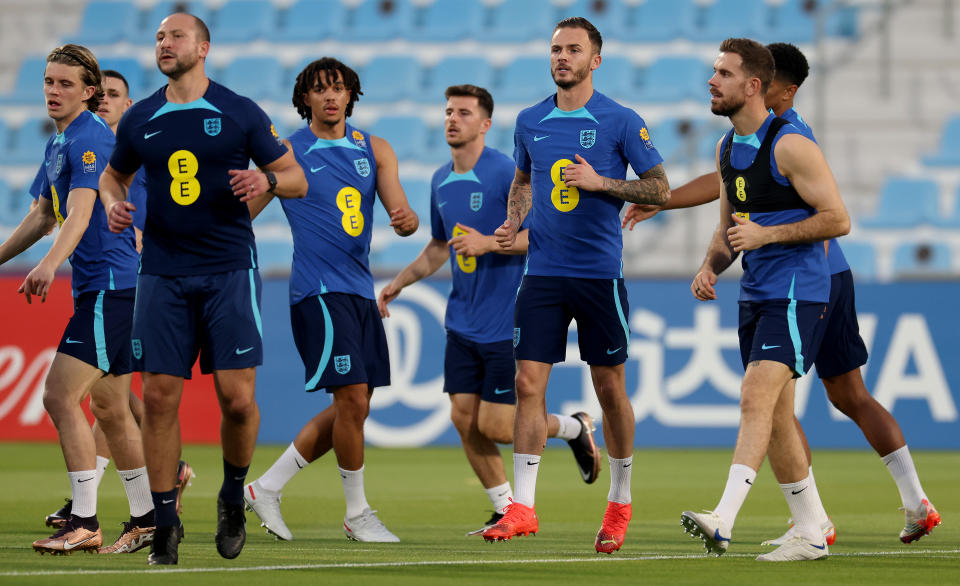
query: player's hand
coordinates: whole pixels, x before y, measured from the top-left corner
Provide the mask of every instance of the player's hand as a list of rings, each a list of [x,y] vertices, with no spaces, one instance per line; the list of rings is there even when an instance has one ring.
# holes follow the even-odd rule
[[[132,224],[133,220],[130,211],[136,211],[136,206],[132,203],[128,201],[119,201],[112,204],[108,214],[108,226],[111,232],[116,233],[120,233]]]
[[[464,233],[449,240],[448,245],[452,246],[458,255],[473,257],[481,256],[488,252],[492,252],[490,238],[471,227],[458,223],[455,225],[460,228]],[[497,243],[493,243],[495,247]]]
[[[270,186],[265,174],[258,169],[245,169],[243,170],[228,170],[229,175],[231,176],[230,183],[234,195],[239,197],[241,202],[246,202],[267,192]]]
[[[390,218],[390,225],[399,236],[408,236],[414,233],[417,229],[419,225],[419,219],[415,212],[409,207],[400,207],[389,212]]]
[[[392,281],[385,286],[384,286],[379,295],[377,301],[377,305],[382,318],[387,318],[391,316],[387,306],[390,302],[397,298],[401,291],[401,288],[395,285],[396,284]]]
[[[571,186],[590,191],[603,191],[603,179],[587,161],[577,153],[575,156],[577,163],[568,164],[563,171],[564,182],[568,187]]]
[[[727,234],[728,240],[734,251],[739,252],[757,249],[767,244],[764,236],[765,231],[763,227],[756,223],[735,214],[731,214],[735,225],[727,229]]]
[[[508,218],[494,233],[494,238],[497,244],[503,249],[511,249],[515,242],[518,230],[518,227],[516,226]]]
[[[701,270],[695,277],[691,285],[691,291],[696,299],[700,301],[716,300],[717,296],[714,286],[717,281],[717,275],[711,271],[707,270]]]
[[[31,299],[31,295],[36,295],[41,297],[41,302],[45,302],[48,293],[53,283],[56,267],[48,266],[47,260],[43,260],[29,273],[19,288],[18,293],[24,294],[28,304],[32,303]]]
[[[632,231],[635,225],[640,222],[651,218],[661,211],[662,207],[646,204],[631,204],[627,209],[622,222],[622,228],[627,228]]]

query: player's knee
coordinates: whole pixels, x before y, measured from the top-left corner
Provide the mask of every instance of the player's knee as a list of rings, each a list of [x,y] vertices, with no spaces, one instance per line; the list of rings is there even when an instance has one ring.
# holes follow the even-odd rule
[[[522,371],[518,371],[515,381],[515,389],[518,401],[539,397],[543,398],[539,388],[540,386],[537,382],[534,377],[529,374]]]
[[[255,416],[257,412],[257,405],[252,394],[241,394],[223,399],[221,406],[223,416],[234,421],[245,421]]]
[[[43,398],[43,404],[45,409],[55,423],[60,416],[68,410],[70,406],[66,394],[56,387],[47,386],[44,391]]]
[[[474,425],[474,418],[472,412],[458,409],[454,406],[451,410],[450,417],[455,428],[461,436],[468,435]]]
[[[110,401],[103,397],[92,396],[90,404],[91,411],[97,421],[101,422],[101,425],[105,425],[109,426],[116,422],[121,420],[124,414],[124,410],[128,410],[128,406],[126,402],[118,403],[114,401]]]
[[[356,392],[348,392],[337,390],[334,399],[338,419],[344,418],[362,422],[369,415],[369,397],[366,393]]]

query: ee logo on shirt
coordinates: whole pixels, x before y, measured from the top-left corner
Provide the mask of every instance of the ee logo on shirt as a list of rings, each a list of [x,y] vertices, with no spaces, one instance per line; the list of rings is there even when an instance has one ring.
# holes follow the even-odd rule
[[[168,160],[168,169],[172,178],[170,193],[173,200],[179,205],[186,206],[193,204],[199,197],[201,191],[199,181],[195,178],[199,168],[196,156],[188,150],[178,150],[171,155]]]
[[[456,254],[456,260],[457,264],[461,271],[465,273],[472,273],[476,271],[477,265],[477,261],[476,257],[469,256],[465,256],[461,254]],[[452,235],[454,238],[458,236],[466,234],[467,232],[458,226],[455,226]]]
[[[564,168],[568,165],[573,164],[573,161],[569,159],[559,159],[551,166],[551,178],[553,183],[553,187],[551,191],[551,200],[556,209],[562,212],[569,212],[576,208],[579,202],[579,191],[577,187],[573,186],[568,187],[565,183]]]
[[[746,188],[746,182],[743,176],[738,176],[735,181],[736,191],[736,196],[738,200],[742,202],[747,200]]]
[[[341,220],[341,224],[345,232],[352,237],[357,237],[362,234],[364,227],[364,218],[360,209],[361,197],[360,193],[355,187],[343,187],[337,194],[336,199],[336,205],[343,213]]]

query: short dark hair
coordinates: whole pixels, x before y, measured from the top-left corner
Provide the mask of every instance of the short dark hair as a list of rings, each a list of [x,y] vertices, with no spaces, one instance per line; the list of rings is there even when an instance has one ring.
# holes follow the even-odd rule
[[[345,112],[347,117],[351,116],[354,105],[362,94],[359,76],[355,71],[335,58],[324,57],[308,64],[297,76],[293,91],[292,101],[302,119],[308,120],[312,119],[312,110],[304,99],[323,73],[329,81],[337,78],[336,72],[340,72],[345,88],[352,93]]]
[[[123,84],[129,97],[129,85],[125,77],[119,72],[115,70],[111,69],[106,69],[101,72],[104,79],[109,77],[110,78],[119,79]]]
[[[761,94],[766,93],[770,83],[773,79],[775,72],[775,64],[774,59],[769,49],[760,43],[751,39],[743,38],[728,38],[721,43],[720,48],[721,52],[738,54],[742,60],[742,68],[748,76],[757,77],[761,82]]]
[[[478,105],[486,111],[488,117],[492,117],[494,102],[492,97],[488,90],[484,88],[469,84],[448,86],[445,92],[445,97],[448,99],[452,97],[477,97]]]
[[[776,71],[775,77],[785,82],[799,86],[803,83],[809,74],[809,65],[806,58],[799,48],[792,44],[786,43],[773,43],[766,46],[774,58]]]
[[[554,32],[559,29],[564,28],[579,28],[586,31],[593,47],[598,55],[600,54],[602,46],[602,37],[599,31],[590,21],[583,17],[568,17],[559,21],[555,27]]]
[[[97,60],[91,51],[84,46],[73,44],[66,44],[51,50],[46,59],[46,63],[55,63],[82,68],[81,81],[85,86],[93,86],[95,90],[93,95],[86,100],[87,109],[93,112],[97,112],[101,100],[105,94],[102,84],[102,74]]]

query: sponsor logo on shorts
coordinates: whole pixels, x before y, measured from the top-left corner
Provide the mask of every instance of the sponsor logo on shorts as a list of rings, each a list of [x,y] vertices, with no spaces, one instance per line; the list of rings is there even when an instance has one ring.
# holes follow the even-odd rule
[[[334,363],[335,369],[338,374],[344,375],[350,372],[351,368],[351,359],[350,355],[340,355],[334,357]]]

